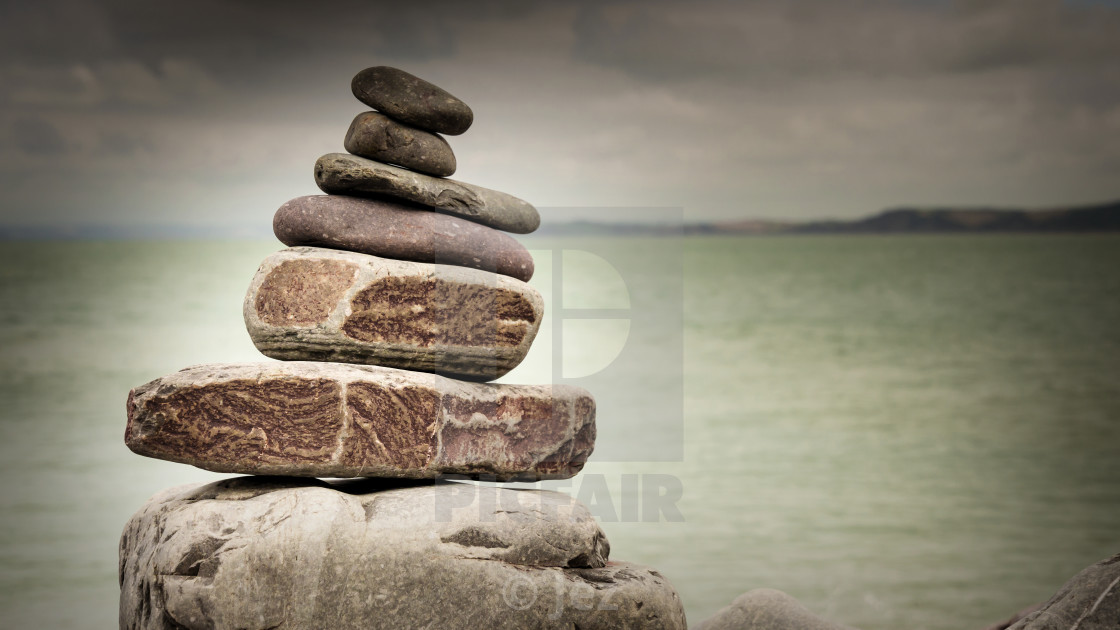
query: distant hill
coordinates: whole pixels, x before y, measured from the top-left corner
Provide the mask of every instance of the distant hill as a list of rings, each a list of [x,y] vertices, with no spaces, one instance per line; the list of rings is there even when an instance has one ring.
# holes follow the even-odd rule
[[[1120,231],[1120,200],[1097,205],[1035,210],[980,208],[906,208],[890,209],[868,217],[848,221],[834,220],[799,222],[756,220],[669,225],[659,224],[578,222],[542,225],[539,235],[602,235],[606,236],[711,235],[850,234],[925,233],[1067,233]]]
[[[987,208],[965,209],[954,208],[936,209],[891,209],[869,217],[852,221],[821,221],[792,225],[789,231],[797,233],[949,233],[972,232],[1083,232],[1120,231],[1120,201],[1091,206],[1038,210],[991,209]]]
[[[546,222],[532,236],[623,236],[861,234],[911,233],[916,234],[963,233],[1079,233],[1120,231],[1120,200],[1096,205],[1034,210],[979,208],[896,208],[856,220],[823,220],[803,222],[764,220],[744,220],[729,222],[703,222],[683,224],[611,223],[580,221],[564,223]],[[268,224],[236,225],[81,224],[75,225],[40,226],[0,225],[0,241],[32,240],[235,239],[263,239],[271,237]]]

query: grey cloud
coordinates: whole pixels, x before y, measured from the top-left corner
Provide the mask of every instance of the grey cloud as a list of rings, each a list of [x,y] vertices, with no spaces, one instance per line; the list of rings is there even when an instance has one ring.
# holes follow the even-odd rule
[[[10,63],[25,64],[32,60],[39,64],[70,63],[76,59],[117,54],[119,50],[118,39],[110,22],[111,18],[99,3],[80,0],[45,0],[41,2],[0,2],[0,58]]]
[[[9,138],[15,147],[29,156],[47,157],[54,156],[64,153],[67,148],[66,140],[54,125],[41,118],[24,117],[11,122],[9,129]]]
[[[463,25],[475,20],[514,17],[531,10],[526,4],[516,1],[399,3],[373,2],[366,0],[252,2],[245,0],[198,0],[174,5],[143,0],[103,0],[97,1],[45,0],[32,6],[5,7],[0,29],[0,49],[10,56],[30,57],[41,61],[70,62],[124,58],[133,59],[153,68],[166,58],[191,59],[222,78],[252,84],[272,69],[295,60],[352,53],[389,54],[396,58],[423,60],[451,56],[456,50],[458,33]]]
[[[113,156],[131,156],[141,152],[151,153],[155,148],[154,144],[151,139],[139,133],[116,130],[101,133],[97,147],[97,153]]]
[[[150,200],[157,197],[160,221],[190,212],[194,220],[221,223],[254,211],[266,215],[287,197],[315,192],[309,166],[320,153],[341,149],[342,134],[359,107],[348,91],[349,78],[365,64],[395,64],[446,87],[474,107],[477,121],[470,133],[450,139],[459,159],[460,177],[547,205],[682,205],[698,217],[807,217],[855,215],[906,203],[1068,204],[1120,194],[1113,180],[1120,148],[1120,68],[1117,64],[1117,10],[1046,2],[824,1],[579,2],[539,4],[517,2],[390,4],[351,0],[327,3],[200,0],[187,6],[110,0],[88,5],[89,33],[63,22],[49,51],[25,38],[21,50],[1,37],[21,28],[38,33],[51,12],[16,12],[23,25],[0,24],[0,50],[16,50],[0,61],[0,131],[13,120],[44,118],[66,142],[50,164],[69,173],[74,186],[51,189],[38,160],[10,150],[0,154],[0,178],[19,172],[5,190],[8,207],[30,207],[59,221],[71,206],[115,208],[111,220],[154,216]],[[34,141],[52,143],[47,130]]]
[[[0,102],[12,107],[32,110],[44,108],[55,109],[105,109],[122,111],[141,109],[168,111],[196,106],[223,91],[216,79],[200,66],[188,60],[169,58],[150,66],[135,59],[117,58],[54,65],[48,64],[0,66]]]
[[[365,63],[421,63],[456,56],[463,31],[476,21],[514,19],[532,12],[532,6],[511,0],[475,3],[447,2],[404,4],[348,0],[325,3],[288,0],[264,3],[241,0],[198,0],[174,5],[136,0],[103,0],[97,1],[45,0],[39,3],[5,3],[0,18],[0,98],[16,105],[86,108],[122,111],[135,108],[220,107],[279,95],[288,96],[295,89],[315,88],[317,79],[334,78],[331,72],[343,60],[351,73]]]
[[[705,2],[682,4],[635,2],[585,6],[576,23],[576,54],[589,61],[622,69],[634,75],[655,80],[686,80],[704,77],[782,81],[859,75],[884,77],[942,73],[975,73],[1006,68],[1040,66],[1110,66],[1120,53],[1120,11],[1107,7],[1075,7],[1057,0],[992,0],[936,4],[905,3],[867,0],[811,1],[800,2]]]

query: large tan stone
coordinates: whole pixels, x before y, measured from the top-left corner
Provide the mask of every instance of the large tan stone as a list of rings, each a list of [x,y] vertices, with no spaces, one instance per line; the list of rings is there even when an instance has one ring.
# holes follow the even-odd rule
[[[463,267],[386,259],[363,254],[299,246],[279,252],[265,259],[252,281],[244,305],[245,325],[259,351],[276,359],[330,361],[378,365],[443,374],[470,380],[494,380],[514,368],[524,359],[539,328],[544,311],[542,296],[526,283],[507,276]]]
[[[435,628],[443,630],[540,628],[545,629],[686,628],[682,606],[673,588],[657,571],[636,564],[608,561],[609,545],[586,508],[565,495],[543,491],[515,490],[458,483],[395,487],[382,480],[338,483],[257,477],[170,489],[157,494],[127,522],[120,543],[120,628],[137,630],[208,629],[219,628],[309,630]]]
[[[529,480],[572,477],[582,468],[595,443],[595,402],[587,391],[575,387],[484,384],[456,381],[435,375],[379,367],[307,362],[196,365],[133,389],[128,396],[125,444],[137,454],[183,463],[218,472],[293,476],[431,478],[444,474],[461,474],[501,480]]]

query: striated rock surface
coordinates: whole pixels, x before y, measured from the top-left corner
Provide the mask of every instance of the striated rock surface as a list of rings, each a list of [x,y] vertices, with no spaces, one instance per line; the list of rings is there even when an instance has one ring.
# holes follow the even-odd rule
[[[273,230],[278,239],[290,246],[311,246],[339,249],[402,260],[462,266],[491,271],[526,281],[532,277],[535,265],[527,249],[508,235],[467,220],[387,201],[332,195],[317,195],[296,198],[284,204],[274,215]]]
[[[1073,577],[1048,601],[1036,610],[1027,614],[1015,624],[1010,626],[1010,630],[1114,630],[1120,627],[1120,553],[1084,569]]]
[[[792,597],[780,591],[769,589],[755,589],[737,597],[730,605],[720,610],[713,616],[693,627],[693,630],[853,630],[848,626],[825,620],[813,614]]]
[[[370,364],[443,374],[469,380],[492,380],[505,374],[524,359],[537,332],[544,312],[543,299],[533,287],[509,277],[470,268],[386,259],[363,254],[315,248],[289,248],[265,259],[251,283],[244,304],[245,325],[259,351],[276,359],[328,361]]]
[[[430,176],[344,153],[331,153],[318,158],[314,171],[317,186],[328,194],[359,196],[388,197],[432,208],[504,231],[522,234],[533,232],[540,226],[540,216],[536,209],[528,203],[511,195],[455,180]]]
[[[442,89],[409,73],[387,66],[379,66],[364,69],[354,77],[351,85],[354,96],[363,103],[397,120],[424,130],[456,136],[466,131],[473,122],[473,112],[464,102]]]
[[[1013,625],[1028,615],[1037,611],[1042,607],[1042,604],[1035,604],[1017,612],[1009,618],[985,627],[984,630],[1006,630]]]
[[[452,176],[456,169],[455,157],[448,143],[440,136],[407,126],[377,112],[364,112],[356,116],[346,134],[344,144],[347,151],[356,155],[400,166],[438,177]]]
[[[230,628],[268,630],[439,628],[443,630],[546,628],[550,629],[685,628],[684,612],[672,585],[654,570],[634,564],[607,561],[610,546],[585,507],[560,493],[484,487],[475,484],[441,483],[406,487],[379,480],[334,483],[265,477],[232,479],[166,490],[153,497],[126,525],[120,543],[120,629],[153,630]]]
[[[529,480],[573,477],[582,467],[593,449],[595,436],[595,401],[587,391],[572,386],[528,386],[467,383],[429,374],[377,367],[307,362],[196,365],[133,389],[128,396],[125,443],[136,454],[193,465],[216,472],[323,477],[360,477],[433,478],[443,474],[462,474],[502,480]]]

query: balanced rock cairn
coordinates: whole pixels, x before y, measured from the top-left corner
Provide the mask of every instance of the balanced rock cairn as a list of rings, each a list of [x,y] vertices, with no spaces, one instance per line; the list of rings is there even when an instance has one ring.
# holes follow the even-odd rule
[[[314,166],[315,181],[327,195],[300,197],[281,206],[274,218],[274,233],[289,248],[267,258],[252,281],[244,305],[246,326],[258,350],[282,362],[197,365],[136,388],[128,394],[126,444],[137,454],[248,476],[162,491],[130,519],[120,540],[120,628],[301,628],[685,628],[683,609],[673,587],[652,568],[608,560],[609,543],[586,508],[565,494],[442,480],[445,474],[492,481],[564,479],[580,472],[595,440],[595,399],[576,387],[488,384],[523,361],[545,311],[540,294],[526,283],[534,272],[530,252],[503,232],[530,233],[540,225],[536,208],[514,196],[449,179],[457,162],[442,134],[459,135],[473,123],[471,108],[445,91],[398,69],[377,66],[358,73],[351,86],[356,97],[373,110],[357,115],[345,136],[346,153],[325,154]]]

